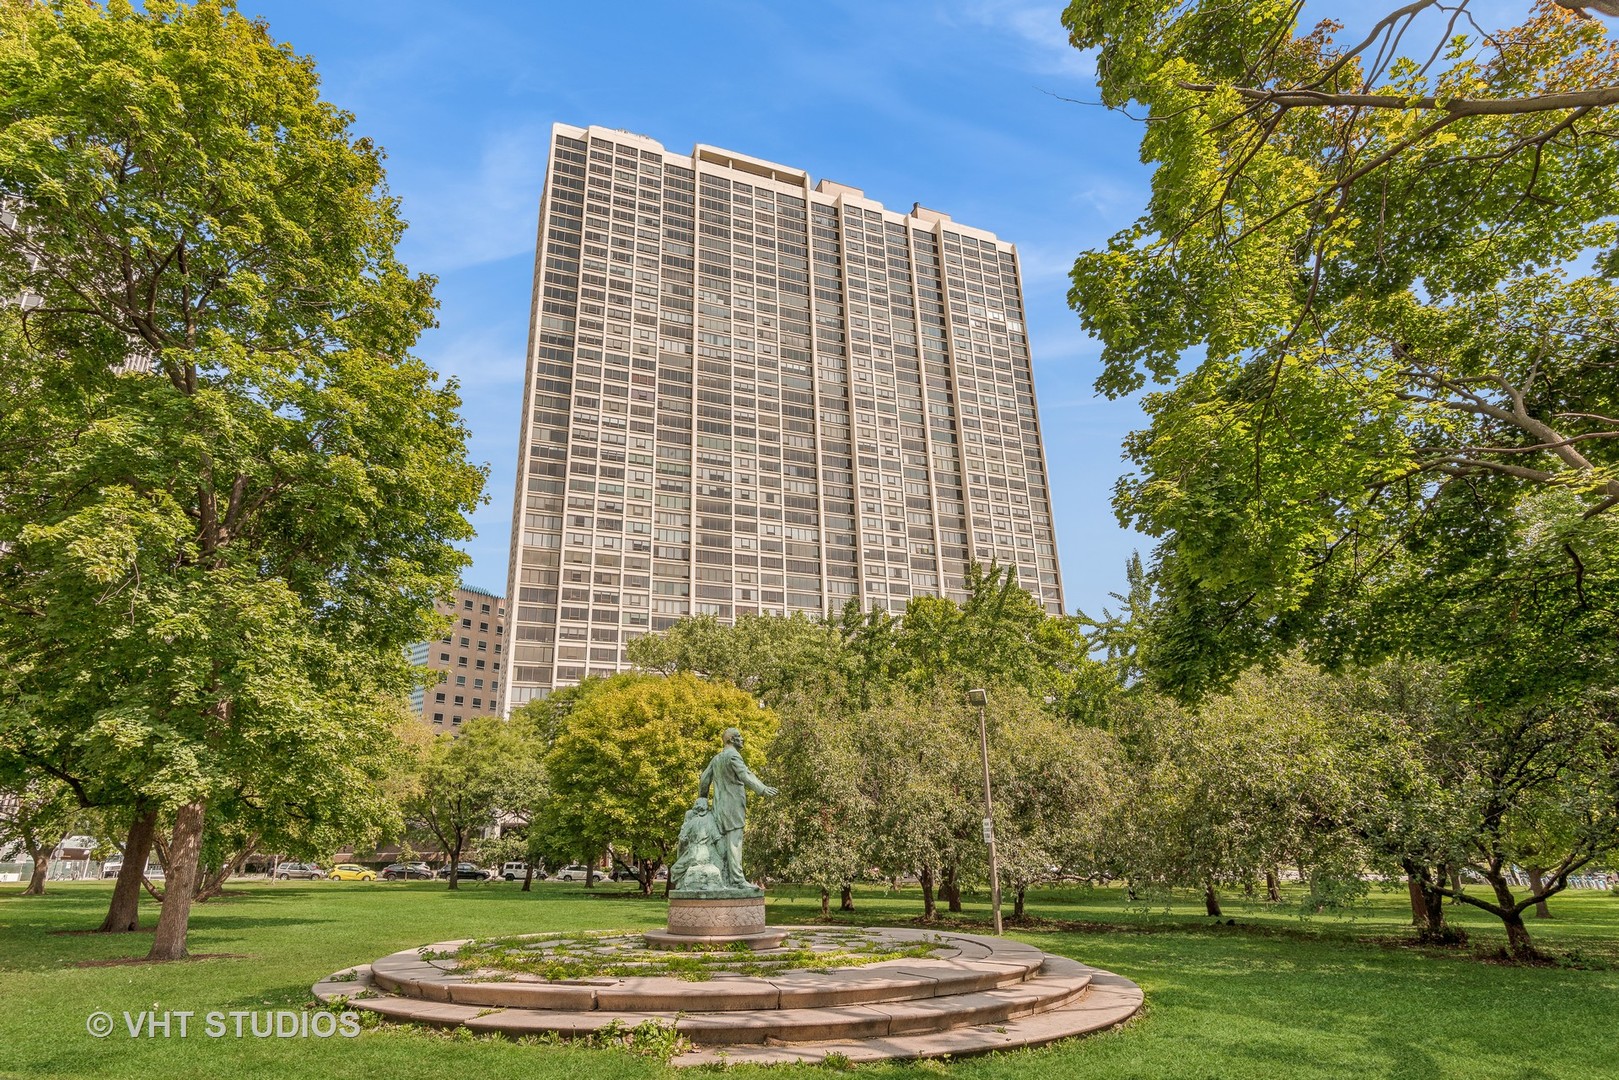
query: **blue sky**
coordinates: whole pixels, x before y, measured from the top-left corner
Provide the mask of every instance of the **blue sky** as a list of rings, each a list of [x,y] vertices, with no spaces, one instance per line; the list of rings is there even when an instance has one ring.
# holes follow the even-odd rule
[[[440,327],[424,336],[417,351],[438,370],[461,381],[473,460],[489,463],[488,502],[477,511],[467,583],[504,592],[537,208],[551,123],[597,124],[640,132],[683,154],[699,141],[770,159],[854,186],[896,210],[918,202],[1018,244],[1022,260],[1037,392],[1051,479],[1067,606],[1096,613],[1123,584],[1125,560],[1150,540],[1119,529],[1109,504],[1124,434],[1143,420],[1133,403],[1105,401],[1091,391],[1099,350],[1066,305],[1067,271],[1078,251],[1097,245],[1141,213],[1148,175],[1137,156],[1140,128],[1119,114],[1058,99],[1096,97],[1091,60],[1066,44],[1058,5],[1014,2],[785,4],[705,2],[683,4],[445,3],[345,1],[241,0],[244,13],[267,18],[275,36],[316,59],[326,98],[356,114],[355,130],[387,148],[390,184],[410,225],[401,253],[410,267],[439,277]]]

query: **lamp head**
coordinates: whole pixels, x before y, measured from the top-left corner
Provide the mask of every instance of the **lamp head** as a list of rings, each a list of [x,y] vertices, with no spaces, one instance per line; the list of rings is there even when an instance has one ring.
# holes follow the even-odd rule
[[[986,706],[988,701],[987,690],[980,688],[978,689],[971,689],[967,691],[967,700],[970,705],[981,707]]]

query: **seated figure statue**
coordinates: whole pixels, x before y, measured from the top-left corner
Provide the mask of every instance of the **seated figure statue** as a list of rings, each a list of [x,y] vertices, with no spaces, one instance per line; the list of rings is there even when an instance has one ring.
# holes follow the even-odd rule
[[[721,837],[717,822],[710,810],[707,799],[699,797],[692,808],[686,812],[677,843],[677,855],[670,871],[670,888],[674,890],[703,891],[719,890],[724,887],[724,874],[719,862]]]

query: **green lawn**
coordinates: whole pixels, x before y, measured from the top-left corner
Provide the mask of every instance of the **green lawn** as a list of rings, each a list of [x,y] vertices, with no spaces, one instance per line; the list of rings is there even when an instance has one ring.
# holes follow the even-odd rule
[[[1556,899],[1553,920],[1531,922],[1538,945],[1565,959],[1565,966],[1519,968],[1488,960],[1504,939],[1497,925],[1465,908],[1450,910],[1473,933],[1473,950],[1451,954],[1409,947],[1403,893],[1380,897],[1355,919],[1298,917],[1259,903],[1227,902],[1226,915],[1238,925],[1213,924],[1190,897],[1169,911],[1128,912],[1118,890],[1065,889],[1031,898],[1032,926],[1010,932],[1045,949],[1121,972],[1146,988],[1147,1011],[1124,1029],[1059,1047],[955,1063],[861,1068],[862,1075],[893,1078],[950,1073],[967,1080],[1025,1077],[1348,1077],[1587,1078],[1619,1076],[1619,898],[1587,893]],[[191,949],[224,957],[167,965],[79,966],[144,953],[148,937],[70,934],[100,922],[111,884],[54,885],[46,898],[22,898],[19,886],[0,890],[0,1076],[185,1078],[328,1077],[435,1078],[488,1075],[576,1080],[669,1075],[660,1064],[622,1052],[455,1037],[396,1027],[369,1028],[353,1040],[217,1038],[130,1039],[120,1017],[125,1010],[259,1010],[302,1007],[316,978],[401,948],[462,936],[660,926],[663,905],[626,894],[623,888],[538,884],[530,895],[505,882],[450,892],[435,884],[322,883],[243,884],[236,895],[194,909]],[[861,921],[896,923],[917,914],[918,896],[871,891],[858,894]],[[808,894],[771,898],[772,922],[815,922],[817,904]],[[99,1008],[119,1017],[116,1033],[99,1041],[85,1032],[86,1016]],[[962,929],[982,929],[984,905],[969,899]],[[770,1078],[825,1075],[827,1069],[769,1069]]]

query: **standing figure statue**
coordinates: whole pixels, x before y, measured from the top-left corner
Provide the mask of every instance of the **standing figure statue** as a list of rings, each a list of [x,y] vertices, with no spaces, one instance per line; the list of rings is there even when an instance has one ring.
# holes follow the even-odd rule
[[[756,894],[757,890],[747,882],[743,872],[742,851],[746,796],[748,790],[767,796],[775,796],[779,790],[764,783],[747,767],[740,754],[743,740],[740,730],[732,726],[723,733],[724,748],[710,761],[700,777],[699,792],[700,799],[710,799],[716,826],[720,834],[719,865],[725,890]]]

